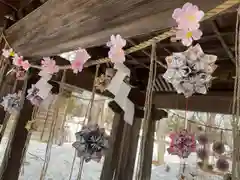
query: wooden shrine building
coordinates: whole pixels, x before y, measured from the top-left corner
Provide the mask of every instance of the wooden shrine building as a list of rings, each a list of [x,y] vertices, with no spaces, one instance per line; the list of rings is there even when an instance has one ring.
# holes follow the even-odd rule
[[[62,53],[74,50],[79,47],[86,48],[91,56],[91,62],[100,58],[107,57],[108,53],[106,43],[112,34],[119,34],[127,40],[127,49],[167,31],[176,25],[172,18],[172,13],[176,8],[181,7],[186,1],[180,0],[74,0],[0,0],[0,26],[9,44],[15,51],[28,58],[30,62],[39,65],[41,57],[54,56],[58,65],[68,65],[69,61],[59,56]],[[215,78],[209,91],[206,95],[194,95],[188,99],[188,110],[193,111],[231,114],[231,108],[233,96],[235,69],[235,32],[237,11],[239,0],[188,0],[190,2],[199,6],[205,13],[225,2],[227,6],[226,10],[202,22],[201,27],[204,36],[198,41],[205,53],[217,55],[217,70],[212,74]],[[143,110],[149,70],[151,48],[147,47],[142,50],[128,54],[125,64],[131,71],[130,83],[133,87],[130,92],[128,97],[136,106],[135,121],[131,127],[122,121],[121,109],[112,102],[109,106],[114,110],[115,116],[112,133],[112,148],[105,160],[101,180],[111,180],[115,171],[119,176],[114,178],[120,180],[126,179],[131,180],[135,161],[137,144],[132,143],[138,140],[138,136],[133,132],[139,132]],[[165,57],[174,52],[180,52],[187,49],[178,42],[173,42],[168,38],[157,44],[157,58],[158,64],[157,71],[158,75],[154,86],[153,111],[152,122],[149,122],[151,127],[148,133],[149,139],[154,135],[155,127],[153,122],[167,116],[166,112],[160,109],[177,109],[184,110],[186,106],[185,96],[177,94],[172,85],[168,83],[161,76],[166,70]],[[9,147],[9,151],[5,154],[0,173],[1,180],[17,180],[22,162],[21,156],[24,151],[24,146],[27,140],[28,133],[24,127],[31,118],[33,109],[31,103],[26,100],[21,111],[15,131]],[[62,78],[62,72],[55,75],[51,83],[54,87],[54,91],[58,94],[60,85],[69,91],[79,88],[90,91],[92,90],[96,66],[85,67],[81,73],[75,74],[67,70],[64,79],[64,83],[60,83]],[[1,97],[12,91],[16,80],[11,75],[5,76],[11,68],[10,64],[1,62],[1,71],[5,73],[0,79]],[[30,79],[26,82],[17,82],[14,90],[29,87],[38,80],[37,71],[33,70],[29,73]],[[146,160],[146,165],[144,174],[147,180],[151,171],[150,152]],[[5,126],[9,116],[0,106],[0,123]],[[100,64],[99,75],[105,72],[106,68],[114,66],[111,62]],[[110,92],[96,92],[104,96],[113,97]],[[112,157],[117,155],[121,158],[118,163]],[[122,148],[127,148],[128,152],[118,152]],[[145,145],[151,150],[153,142]],[[6,45],[2,40],[1,49]],[[131,138],[126,137],[131,134]]]

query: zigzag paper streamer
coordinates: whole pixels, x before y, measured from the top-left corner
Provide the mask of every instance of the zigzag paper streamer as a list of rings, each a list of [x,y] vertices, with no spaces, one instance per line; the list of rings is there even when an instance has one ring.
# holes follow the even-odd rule
[[[116,75],[113,77],[110,83],[107,88],[108,92],[109,91],[116,96],[115,97],[114,99],[117,104],[123,109],[124,113],[124,119],[128,124],[132,125],[134,116],[134,104],[128,99],[128,95],[131,89],[131,87],[123,81],[126,76],[130,76],[130,70],[123,64],[119,63],[115,63],[115,64],[114,68],[117,69]]]

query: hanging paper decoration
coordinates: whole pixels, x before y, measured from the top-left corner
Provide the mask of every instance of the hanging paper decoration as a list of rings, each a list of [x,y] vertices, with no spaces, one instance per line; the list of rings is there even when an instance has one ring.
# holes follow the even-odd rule
[[[223,176],[223,180],[232,180],[232,174],[228,173]]]
[[[178,8],[174,10],[172,17],[176,20],[177,24],[178,24],[176,32],[176,38],[177,40],[181,40],[183,45],[188,46],[189,46],[192,44],[193,40],[198,40],[200,39],[202,35],[202,31],[200,30],[199,29],[200,25],[199,23],[202,19],[204,16],[204,12],[200,10],[199,9],[197,6],[190,3],[185,3],[182,8]]]
[[[117,48],[120,52],[122,49],[122,47],[126,45],[126,40],[122,39],[123,38],[119,35],[116,36],[112,35],[111,37],[111,41],[107,44],[110,48],[109,54],[109,58],[111,58],[112,62],[116,62],[114,64],[114,69],[118,70],[117,71],[115,75],[112,79],[110,84],[108,85],[107,90],[111,92],[115,96],[114,101],[123,109],[124,113],[124,119],[128,124],[132,125],[133,121],[134,114],[135,108],[134,104],[128,99],[128,95],[131,89],[130,85],[124,82],[124,80],[127,76],[130,77],[130,70],[122,63],[125,61],[125,57],[124,53],[116,54],[110,51],[115,51]]]
[[[200,145],[204,145],[208,143],[208,138],[206,134],[205,133],[201,133],[198,137],[197,139]]]
[[[82,71],[84,63],[89,59],[91,58],[91,57],[85,49],[79,48],[76,53],[75,61],[74,59],[71,63],[71,67],[74,73],[77,73]]]
[[[225,158],[221,157],[221,158],[217,160],[216,165],[217,169],[224,172],[228,171],[229,167],[229,163]]]
[[[96,79],[96,85],[95,83],[96,89],[97,89],[101,91],[102,92],[104,92],[107,87],[110,83],[112,78],[115,74],[115,70],[111,68],[107,68],[105,74],[106,75],[102,74],[98,77]]]
[[[51,58],[47,57],[46,57],[41,61],[42,67],[42,71],[47,72],[45,73],[53,74],[58,72],[59,70],[59,66],[56,65],[56,61]]]
[[[212,149],[215,153],[219,154],[223,154],[225,151],[225,147],[223,143],[221,142],[214,142],[213,147],[212,145]]]
[[[39,91],[38,87],[37,89],[35,85],[31,85],[33,86],[29,89],[28,89],[27,93],[29,94],[25,97],[29,100],[30,100],[33,105],[39,106],[43,100],[43,98],[42,98],[38,95]]]
[[[109,42],[107,44],[108,47],[110,47],[109,54],[108,52],[108,57],[110,58],[113,63],[123,63],[125,60],[125,53],[123,49],[122,49],[125,45],[126,47],[126,40],[124,39],[118,34],[119,35],[112,35]]]
[[[12,48],[8,49],[2,49],[2,54],[5,58],[14,57],[15,54]]]
[[[105,132],[104,128],[98,128],[100,127],[96,124],[94,125],[92,125],[84,126],[82,130],[81,131],[76,133],[76,142],[74,142],[72,146],[77,150],[78,157],[84,157],[84,160],[87,162],[91,161],[89,160],[94,160],[98,162],[100,161],[102,156],[104,155],[106,150],[107,150],[109,145],[108,141],[108,137]]]
[[[200,45],[198,44],[189,48],[187,51],[179,53],[173,53],[173,55],[166,58],[168,68],[167,69],[163,76],[165,80],[172,84],[173,86],[179,94],[182,93],[187,97],[191,96],[195,93],[206,94],[208,89],[211,85],[212,79],[213,79],[212,74],[215,70],[217,66],[216,67],[215,62],[218,56],[205,54],[202,50]]]
[[[12,94],[8,94],[7,96],[3,97],[3,102],[2,100],[1,105],[5,108],[3,109],[11,114],[16,113],[20,110],[20,93],[16,94],[16,93]]]
[[[32,121],[28,121],[25,127],[26,130],[27,128],[27,131],[37,131],[38,129],[37,123],[36,122],[38,121],[34,120],[30,120]]]
[[[115,95],[114,101],[121,107],[124,112],[124,119],[128,124],[132,125],[134,116],[135,107],[133,103],[128,99],[128,95],[131,89],[131,86],[128,84],[124,82],[124,80],[126,76],[130,76],[130,70],[123,64],[119,63],[115,63],[114,68],[118,70],[117,71],[115,75],[112,79],[110,84],[108,85],[107,90],[111,92],[111,93]]]
[[[22,67],[24,70],[28,70],[30,68],[30,64],[29,64],[28,60],[25,60],[24,62],[23,57],[24,56],[20,56],[16,53],[14,53],[13,61],[13,65],[17,66],[18,67]]]
[[[186,130],[184,130],[179,133],[172,133],[170,136],[171,140],[170,147],[168,149],[169,154],[176,155],[177,155],[181,158],[188,158],[191,152],[195,152],[196,145],[195,138],[193,134],[189,134]]]

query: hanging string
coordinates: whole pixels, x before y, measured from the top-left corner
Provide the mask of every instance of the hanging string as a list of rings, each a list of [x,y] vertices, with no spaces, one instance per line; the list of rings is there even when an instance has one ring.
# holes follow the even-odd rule
[[[47,146],[45,154],[45,158],[41,173],[40,178],[40,180],[45,180],[46,175],[47,171],[51,156],[51,151],[53,143],[54,137],[54,133],[56,128],[56,124],[58,117],[59,110],[61,105],[60,98],[63,93],[63,88],[64,87],[60,86],[60,91],[57,97],[55,104],[54,110],[54,114],[51,125],[50,130],[49,136],[47,144]],[[65,74],[66,72],[64,71],[61,81],[63,83],[65,79]]]
[[[98,76],[100,65],[98,65],[97,64],[96,69],[94,80],[92,91],[91,100],[89,102],[85,116],[83,121],[83,125],[87,125],[89,121],[90,123],[91,121],[91,117],[92,109],[94,102],[94,100],[96,92],[96,88],[95,83],[96,85],[96,80]],[[84,158],[81,157],[80,160],[80,164],[78,173],[77,178],[77,180],[80,180],[82,175],[83,168],[84,162]],[[74,155],[71,168],[69,178],[69,180],[73,179],[72,178],[73,171],[75,162],[77,156],[77,152],[76,149]],[[80,125],[80,121],[78,125],[79,126]],[[80,128],[78,127],[77,131]]]
[[[210,128],[219,130],[228,131],[232,131],[232,129],[226,128],[222,128],[218,127],[205,124],[200,123],[195,121],[196,120],[189,120],[188,118],[188,123],[195,124],[201,126]],[[167,110],[168,112],[173,114],[173,115],[178,117],[179,118],[183,119],[183,120],[187,119],[185,117],[181,116],[178,114],[174,113],[171,111]]]
[[[186,103],[185,116],[185,122],[184,129],[187,130],[188,122],[187,116],[188,106],[188,98],[186,98]]]
[[[233,132],[232,130],[233,140],[233,151],[232,170],[232,180],[237,180],[237,163],[238,163],[236,159],[238,155],[237,148],[238,142],[237,138],[239,122],[239,98],[240,84],[239,79],[240,81],[239,72],[239,60],[240,62],[239,55],[239,47],[240,49],[239,40],[239,35],[240,31],[239,26],[239,13],[238,11],[237,15],[235,41],[235,50],[236,68],[235,70],[236,76],[234,84],[234,94],[233,98],[232,115],[232,124]]]
[[[152,49],[151,58],[149,75],[146,93],[146,96],[144,110],[144,116],[142,126],[142,138],[140,144],[140,152],[138,168],[137,174],[137,178],[138,180],[142,180],[143,178],[143,167],[145,152],[145,145],[147,138],[147,134],[149,127],[149,122],[151,119],[152,98],[153,92],[153,87],[154,81],[156,77],[156,72],[154,72],[156,68],[155,69],[156,63],[155,64],[156,58],[156,44],[154,41],[152,44]]]
[[[23,161],[22,166],[22,172],[21,174],[23,177],[24,173],[24,164],[26,160],[26,152],[28,148],[32,133],[32,131],[33,130],[29,129],[28,133],[24,146],[22,153],[21,160],[22,163]],[[33,109],[32,116],[30,122],[34,122],[39,111],[37,110],[39,110],[37,106],[34,106]]]

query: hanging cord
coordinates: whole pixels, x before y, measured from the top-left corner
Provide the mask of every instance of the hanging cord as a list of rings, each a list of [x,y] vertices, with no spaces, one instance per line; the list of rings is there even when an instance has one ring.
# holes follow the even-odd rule
[[[40,180],[45,180],[46,175],[47,171],[51,156],[51,151],[53,143],[54,136],[55,132],[54,134],[56,128],[56,124],[60,107],[61,105],[61,98],[60,100],[62,93],[63,95],[63,88],[64,87],[60,86],[60,91],[57,97],[54,107],[54,112],[53,119],[51,125],[49,136],[48,140],[45,154],[45,158],[41,173],[40,178]],[[65,80],[65,77],[66,71],[64,71],[61,81],[61,84],[63,84]]]
[[[84,118],[83,125],[83,126],[86,125],[91,122],[91,115],[94,102],[94,100],[96,92],[96,86],[95,86],[98,75],[99,70],[100,66],[99,63],[96,67],[96,70],[94,79],[94,83],[93,85],[91,98],[88,105],[86,113]],[[84,158],[82,157],[80,158],[80,162],[79,171],[77,176],[77,180],[80,180],[82,175],[84,160]],[[70,172],[69,179],[70,180],[72,180],[72,176],[75,163],[77,155],[77,151],[75,149],[75,151]],[[79,121],[78,125],[77,130],[78,131],[80,123]]]
[[[151,116],[152,103],[153,87],[154,81],[156,77],[156,72],[154,72],[156,69],[156,62],[155,64],[156,58],[156,43],[154,42],[153,41],[152,46],[151,61],[149,75],[147,88],[146,92],[146,96],[144,110],[144,118],[142,124],[142,138],[140,144],[140,153],[138,166],[137,173],[137,178],[138,180],[142,180],[143,176],[143,167],[144,159],[145,153],[144,155],[145,150],[145,146],[147,138],[147,134],[149,127],[149,123]]]
[[[47,126],[47,121],[49,117],[50,113],[50,107],[54,106],[53,105],[53,100],[50,104],[48,109],[47,110],[46,119],[45,117],[43,128],[41,133],[40,140],[43,141],[43,136],[45,132],[46,124]]]
[[[239,127],[239,94],[240,89],[239,76],[239,60],[240,62],[239,55],[239,47],[240,49],[239,42],[239,30],[240,32],[239,25],[239,12],[237,12],[236,30],[235,39],[235,50],[236,68],[235,70],[236,76],[234,84],[234,93],[233,97],[232,114],[232,126],[233,144],[233,150],[232,169],[232,180],[237,180],[237,162],[238,164],[236,157],[237,159],[238,154],[237,150],[239,149],[237,143],[238,145],[237,138],[236,140]]]
[[[185,120],[184,129],[187,130],[188,124],[187,114],[188,108],[188,98],[186,98],[186,103],[185,116]]]
[[[24,164],[26,161],[26,152],[29,146],[30,138],[31,140],[32,130],[30,129],[27,136],[26,141],[24,145],[23,151],[22,153],[21,162],[23,162],[22,165],[22,172],[21,174],[23,177],[24,173]],[[31,119],[32,122],[35,121],[37,115],[39,111],[37,110],[39,110],[37,106],[34,106]]]

